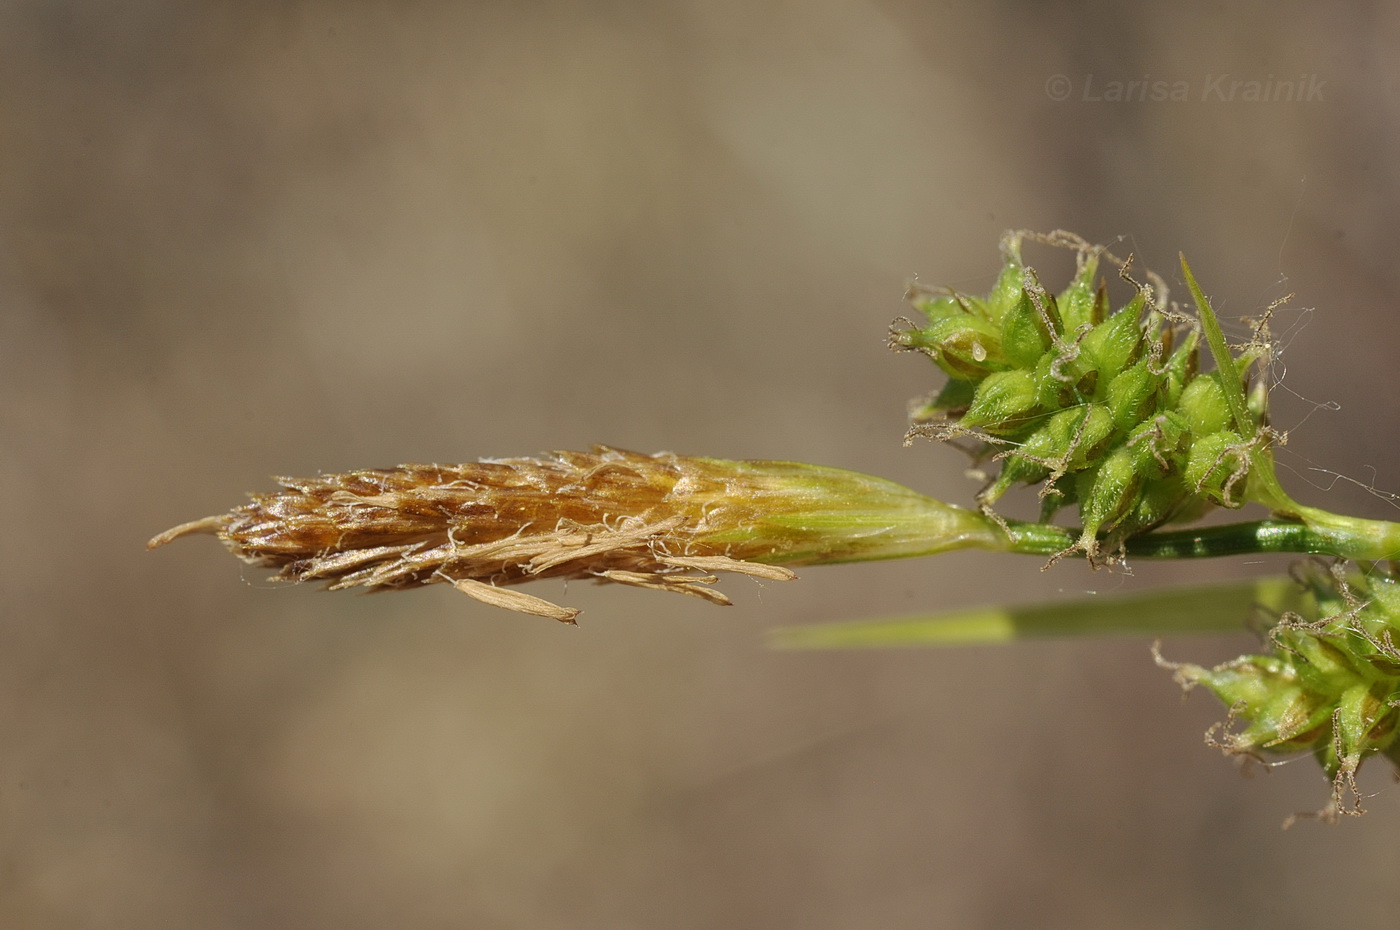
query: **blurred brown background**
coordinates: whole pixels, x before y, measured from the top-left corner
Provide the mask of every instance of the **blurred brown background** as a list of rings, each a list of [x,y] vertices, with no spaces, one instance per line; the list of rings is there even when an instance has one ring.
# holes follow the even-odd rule
[[[730,584],[732,610],[651,592],[573,585],[566,601],[586,609],[578,629],[492,610],[443,588],[375,598],[271,586],[204,538],[147,554],[143,541],[169,525],[232,507],[271,476],[610,444],[647,451],[808,460],[885,475],[958,502],[975,492],[958,453],[926,443],[902,449],[905,399],[938,383],[930,365],[882,346],[907,278],[982,290],[995,274],[1003,229],[1065,227],[1132,252],[1173,279],[1177,249],[1234,320],[1296,290],[1278,321],[1288,378],[1276,396],[1286,478],[1304,500],[1389,517],[1393,506],[1335,474],[1395,491],[1396,228],[1400,21],[1394,4],[1255,3],[1174,8],[827,0],[811,3],[633,2],[111,4],[13,0],[0,6],[0,474],[6,530],[0,534],[0,924],[9,927],[663,928],[1384,926],[1392,920],[1400,794],[1378,763],[1365,772],[1372,814],[1336,827],[1278,828],[1287,813],[1321,806],[1327,786],[1309,759],[1246,782],[1199,735],[1221,713],[1204,694],[1184,703],[1141,639],[952,650],[781,655],[763,647],[764,630],[785,625],[1277,571],[1281,560],[1138,567],[1133,577],[968,553],[923,562],[807,569],[795,585]],[[1322,82],[1308,102],[1218,99],[1219,76]],[[1110,81],[1185,81],[1188,101],[1101,100]],[[1245,637],[1169,641],[1169,656],[1217,662],[1253,645]]]

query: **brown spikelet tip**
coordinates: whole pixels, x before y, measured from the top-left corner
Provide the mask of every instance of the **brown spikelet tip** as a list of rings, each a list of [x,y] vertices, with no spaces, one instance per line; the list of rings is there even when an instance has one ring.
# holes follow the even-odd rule
[[[186,535],[209,532],[246,562],[277,568],[280,581],[324,580],[331,589],[391,590],[446,582],[480,602],[572,623],[579,612],[505,587],[540,578],[587,578],[692,595],[723,605],[731,602],[713,587],[719,572],[733,572],[774,581],[796,577],[789,569],[751,560],[766,555],[762,547],[745,544],[736,529],[762,507],[761,494],[736,486],[735,463],[662,454],[647,455],[600,447],[589,453],[558,452],[546,457],[489,460],[459,465],[411,465],[279,481],[283,490],[251,496],[253,501],[226,514],[184,523],[152,538],[149,549]]]
[[[202,533],[206,534],[217,535],[222,527],[227,521],[228,517],[221,515],[207,517],[182,524],[162,532],[148,541],[147,546],[148,550],[160,547],[182,536]]]

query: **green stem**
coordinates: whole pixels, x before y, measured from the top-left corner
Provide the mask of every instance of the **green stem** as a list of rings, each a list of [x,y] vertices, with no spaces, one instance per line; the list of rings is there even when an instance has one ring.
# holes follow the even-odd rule
[[[1296,505],[1298,519],[1311,531],[1313,544],[1322,547],[1318,552],[1361,561],[1380,561],[1400,558],[1400,525],[1392,522],[1351,517],[1335,514],[1316,508]]]
[[[1141,558],[1209,558],[1262,553],[1289,553],[1326,555],[1365,561],[1379,561],[1400,557],[1400,524],[1343,517],[1309,508],[1304,511],[1310,522],[1267,520],[1181,530],[1159,531],[1128,538],[1125,545],[1127,556]],[[1009,551],[1035,555],[1053,555],[1066,549],[1079,537],[1077,531],[1051,525],[1010,522],[1008,526],[1010,537]]]

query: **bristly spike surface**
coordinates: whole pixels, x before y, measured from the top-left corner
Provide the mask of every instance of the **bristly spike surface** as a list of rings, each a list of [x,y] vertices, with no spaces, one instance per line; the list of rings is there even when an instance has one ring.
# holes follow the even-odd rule
[[[766,580],[790,580],[795,573],[780,566],[899,557],[970,547],[1005,549],[1007,541],[980,516],[926,497],[892,482],[838,469],[787,462],[742,462],[597,448],[590,452],[558,452],[543,457],[488,460],[459,465],[410,465],[280,481],[282,491],[253,495],[251,502],[228,513],[182,524],[153,538],[152,549],[189,534],[212,533],[244,561],[277,569],[276,580],[325,582],[332,589],[394,590],[445,582],[482,602],[571,623],[579,611],[502,588],[543,578],[591,579],[690,595],[723,605],[730,600],[712,587],[721,571]]]

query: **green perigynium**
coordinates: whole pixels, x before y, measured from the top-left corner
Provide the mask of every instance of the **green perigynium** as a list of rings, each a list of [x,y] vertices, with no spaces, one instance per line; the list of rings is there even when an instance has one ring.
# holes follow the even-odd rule
[[[1239,507],[1247,498],[1245,489],[1275,435],[1268,427],[1263,392],[1255,392],[1252,403],[1234,403],[1247,394],[1250,368],[1268,357],[1267,340],[1259,337],[1241,350],[1227,350],[1227,363],[1208,373],[1201,370],[1202,321],[1170,308],[1161,279],[1143,285],[1130,278],[1127,263],[1067,232],[1041,236],[1015,231],[1003,239],[1004,266],[993,289],[985,298],[926,288],[911,288],[910,299],[924,321],[892,332],[893,347],[926,353],[950,378],[942,390],[916,407],[910,436],[974,440],[976,457],[1000,463],[1000,470],[977,497],[987,513],[1016,484],[1040,485],[1041,522],[1049,523],[1063,507],[1078,506],[1080,533],[1073,546],[1094,561],[1117,558],[1129,537],[1168,523],[1192,520],[1213,506]],[[1076,249],[1078,271],[1064,291],[1051,295],[1021,258],[1021,245],[1027,238]],[[1104,285],[1096,278],[1103,261],[1115,262],[1135,293],[1122,307],[1112,308]]]
[[[1171,669],[1183,687],[1205,686],[1231,709],[1229,720],[1208,732],[1208,739],[1228,753],[1250,757],[1272,754],[1313,753],[1332,782],[1332,798],[1319,815],[1326,819],[1362,813],[1355,775],[1364,758],[1381,752],[1400,765],[1400,727],[1400,584],[1393,564],[1364,566],[1364,571],[1347,573],[1347,562],[1305,562],[1295,574],[1308,595],[1300,612],[1284,612],[1267,633],[1273,647],[1268,655],[1247,655],[1210,669],[1191,664],[1159,663]]]

